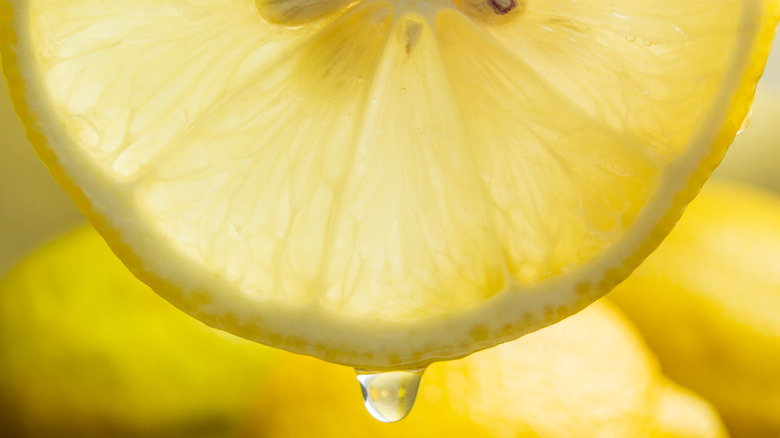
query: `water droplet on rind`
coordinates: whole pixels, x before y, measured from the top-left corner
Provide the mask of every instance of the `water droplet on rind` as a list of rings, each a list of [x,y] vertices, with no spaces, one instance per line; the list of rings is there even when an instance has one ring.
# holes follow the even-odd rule
[[[396,422],[406,417],[414,405],[425,368],[416,370],[400,371],[376,372],[357,370],[357,378],[360,384],[365,407],[372,416],[379,421],[387,423]]]

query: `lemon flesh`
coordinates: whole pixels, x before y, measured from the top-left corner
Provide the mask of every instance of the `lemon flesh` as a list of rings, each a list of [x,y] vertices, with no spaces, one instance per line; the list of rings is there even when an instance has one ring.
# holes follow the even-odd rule
[[[474,5],[436,1],[393,1],[324,2],[36,0],[3,2],[3,63],[13,97],[39,155],[128,266],[168,300],[211,325],[266,344],[364,368],[408,367],[460,356],[512,339],[579,311],[620,281],[657,245],[722,156],[747,114],[779,16],[776,0],[608,1],[539,0],[495,20]]]

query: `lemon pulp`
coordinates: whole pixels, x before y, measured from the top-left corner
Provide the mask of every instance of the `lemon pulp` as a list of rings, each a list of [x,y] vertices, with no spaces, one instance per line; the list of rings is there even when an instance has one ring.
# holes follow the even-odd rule
[[[719,160],[746,115],[778,20],[776,0],[665,1],[542,0],[517,4],[431,1],[222,1],[11,0],[3,3],[3,63],[17,108],[42,159],[128,266],[165,298],[209,324],[270,345],[368,369],[421,367],[435,360],[455,358],[517,337],[579,311],[625,277],[660,241]]]

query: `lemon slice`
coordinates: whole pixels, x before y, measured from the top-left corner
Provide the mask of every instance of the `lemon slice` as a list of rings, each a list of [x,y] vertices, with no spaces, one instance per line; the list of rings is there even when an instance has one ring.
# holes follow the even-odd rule
[[[372,369],[407,368],[462,356],[515,338],[573,314],[607,292],[656,247],[711,172],[747,116],[778,19],[777,0],[527,0],[445,1],[207,0],[12,0],[3,3],[2,50],[5,76],[34,147],[63,186],[133,272],[171,302],[206,323],[265,344],[353,366]]]

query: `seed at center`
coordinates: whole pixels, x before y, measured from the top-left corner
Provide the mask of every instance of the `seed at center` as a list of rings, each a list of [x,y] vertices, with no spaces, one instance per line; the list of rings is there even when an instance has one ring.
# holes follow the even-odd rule
[[[499,15],[504,15],[508,13],[514,9],[517,5],[516,0],[487,0],[488,5],[492,8],[495,13]]]

